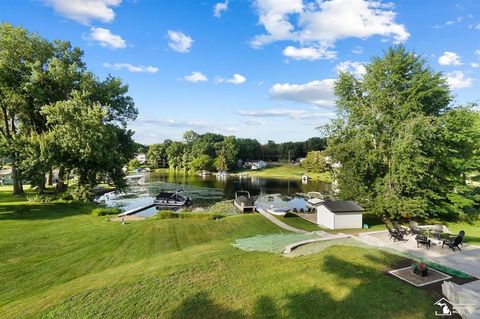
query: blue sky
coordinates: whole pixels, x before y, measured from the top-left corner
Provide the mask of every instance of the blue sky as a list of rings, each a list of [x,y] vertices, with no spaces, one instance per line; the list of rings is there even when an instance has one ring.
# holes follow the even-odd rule
[[[449,82],[457,104],[477,101],[480,97],[480,0],[409,0],[395,1],[339,0],[321,1],[293,0],[163,1],[141,0],[4,0],[0,2],[0,20],[22,26],[47,38],[68,40],[85,51],[85,60],[89,68],[101,77],[111,74],[122,78],[129,87],[140,113],[138,119],[129,125],[136,133],[135,140],[148,144],[162,141],[167,138],[180,139],[184,131],[192,129],[200,133],[208,131],[257,139],[264,142],[270,139],[277,141],[302,140],[320,134],[315,128],[329,121],[335,112],[332,84],[339,70],[348,70],[361,76],[364,63],[395,43],[400,43],[428,59],[432,69],[444,72]]]

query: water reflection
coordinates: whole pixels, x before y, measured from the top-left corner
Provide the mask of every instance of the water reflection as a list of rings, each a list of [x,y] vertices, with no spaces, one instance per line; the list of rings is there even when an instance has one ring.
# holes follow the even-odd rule
[[[315,181],[309,181],[305,184],[300,180],[285,180],[269,178],[237,176],[227,176],[218,178],[214,175],[202,176],[178,174],[152,173],[146,173],[144,180],[144,184],[132,186],[129,190],[127,196],[113,197],[105,201],[108,206],[114,206],[127,210],[152,203],[153,197],[161,191],[174,191],[182,188],[187,196],[191,197],[195,207],[205,207],[222,200],[231,199],[235,198],[235,192],[239,190],[248,190],[253,197],[264,196],[268,194],[277,194],[280,196],[273,196],[271,205],[275,205],[287,208],[304,208],[304,200],[297,196],[298,193],[306,193],[310,191],[318,191],[324,194],[330,193],[332,188],[331,183],[327,183]],[[153,208],[137,214],[141,216],[151,216],[157,211]]]

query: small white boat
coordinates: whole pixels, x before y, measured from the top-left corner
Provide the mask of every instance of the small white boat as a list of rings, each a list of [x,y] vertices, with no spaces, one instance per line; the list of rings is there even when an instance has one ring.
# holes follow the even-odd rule
[[[283,216],[287,213],[285,209],[272,207],[271,208],[267,208],[267,212],[273,215],[279,216]]]
[[[308,197],[306,205],[307,208],[311,209],[315,209],[319,206],[324,202],[324,199],[321,193],[319,192],[308,192]]]
[[[255,206],[254,202],[251,198],[250,193],[247,191],[238,191],[236,192],[235,193],[235,198],[233,202],[234,204],[242,213],[246,211],[246,210],[251,211],[255,211]]]

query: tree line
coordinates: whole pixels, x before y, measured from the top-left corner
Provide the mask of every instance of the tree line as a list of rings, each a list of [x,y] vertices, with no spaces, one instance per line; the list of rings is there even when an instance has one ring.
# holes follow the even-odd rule
[[[237,138],[233,136],[224,136],[220,134],[211,133],[199,134],[191,130],[185,132],[183,136],[183,141],[173,141],[168,139],[161,143],[153,144],[148,146],[147,155],[149,164],[155,167],[167,167],[174,170],[198,171],[205,170],[215,170],[226,171],[236,169],[239,161],[258,160],[270,161],[291,160],[306,156],[308,152],[322,150],[327,146],[325,138],[313,137],[303,142],[293,142],[277,143],[270,141],[262,145],[257,139],[243,138]]]
[[[16,27],[6,23],[0,23],[0,156],[5,156],[12,165],[13,194],[23,194],[23,183],[28,180],[41,193],[45,190],[45,186],[52,183],[52,169],[58,170],[57,191],[62,193],[66,188],[66,180],[75,180],[73,189],[79,197],[83,197],[100,180],[112,183],[119,188],[124,186],[124,175],[122,168],[135,153],[135,145],[132,138],[133,132],[127,129],[127,122],[135,119],[138,113],[132,98],[127,95],[128,87],[120,79],[110,76],[102,80],[88,70],[83,60],[83,51],[66,41],[55,40],[49,41],[20,27]]]
[[[431,69],[426,60],[413,52],[408,52],[402,45],[388,50],[383,57],[374,57],[366,67],[366,74],[359,79],[350,73],[341,73],[335,84],[335,93],[337,97],[338,118],[329,125],[323,128],[329,137],[326,153],[343,166],[336,172],[341,197],[356,200],[375,213],[392,218],[408,218],[437,216],[454,218],[475,216],[479,210],[480,191],[468,183],[472,175],[478,175],[480,166],[480,117],[477,105],[453,106],[453,97],[444,75]]]

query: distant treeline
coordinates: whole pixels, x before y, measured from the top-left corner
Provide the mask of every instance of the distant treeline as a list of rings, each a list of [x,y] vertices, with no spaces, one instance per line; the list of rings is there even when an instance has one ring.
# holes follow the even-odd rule
[[[157,167],[166,167],[177,170],[180,169],[192,171],[209,170],[231,170],[237,168],[239,160],[245,161],[252,160],[277,161],[283,161],[294,160],[301,157],[305,157],[308,152],[324,150],[326,147],[326,139],[317,137],[313,137],[303,142],[293,142],[277,143],[270,141],[262,145],[257,139],[243,138],[239,138],[212,133],[199,134],[193,131],[186,131],[183,136],[183,141],[174,141],[167,139],[162,143],[149,145],[143,149],[147,154],[148,163],[152,166]]]

